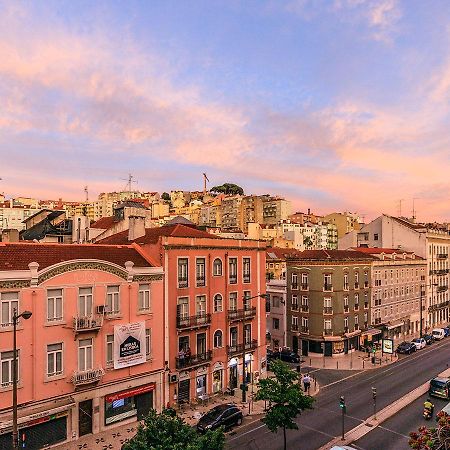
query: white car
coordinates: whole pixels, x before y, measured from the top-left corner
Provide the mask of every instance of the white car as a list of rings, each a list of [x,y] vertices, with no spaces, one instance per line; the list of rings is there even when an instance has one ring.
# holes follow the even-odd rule
[[[419,350],[426,347],[426,343],[425,339],[421,338],[416,338],[412,340],[412,342],[416,347],[417,350]]]
[[[432,335],[435,339],[436,340],[440,340],[444,338],[445,336],[445,331],[441,328],[436,328],[432,330]]]

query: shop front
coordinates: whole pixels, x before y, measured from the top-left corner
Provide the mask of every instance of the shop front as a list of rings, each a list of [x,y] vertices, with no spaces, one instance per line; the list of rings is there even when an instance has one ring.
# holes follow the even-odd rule
[[[236,358],[231,358],[228,363],[229,373],[229,383],[228,387],[232,389],[234,389],[238,387],[238,359]]]
[[[205,368],[201,368],[197,370],[196,375],[196,396],[197,398],[202,397],[206,394],[207,394],[207,369]]]
[[[155,383],[150,384],[123,391],[105,396],[104,406],[105,410],[104,418],[105,426],[134,417],[138,420],[142,420],[150,411],[154,406],[153,392],[156,387]]]
[[[360,338],[360,346],[362,346],[366,347],[377,343],[381,340],[382,332],[380,329],[372,328],[374,329],[369,329],[362,332]]]
[[[215,364],[213,368],[212,379],[213,393],[217,393],[222,391],[223,389],[223,363],[219,362]]]

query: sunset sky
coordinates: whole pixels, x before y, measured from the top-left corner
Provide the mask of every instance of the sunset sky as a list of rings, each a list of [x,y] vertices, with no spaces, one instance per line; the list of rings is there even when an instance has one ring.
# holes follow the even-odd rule
[[[318,213],[346,210],[356,211],[371,219],[382,213],[397,214],[399,199],[403,199],[403,215],[409,215],[414,197],[419,220],[450,220],[450,0],[316,0],[94,1],[52,1],[24,2],[0,0],[0,178],[0,192],[11,195],[82,200],[84,184],[89,186],[91,200],[100,192],[122,189],[130,172],[138,179],[137,189],[163,192],[173,189],[202,190],[202,171],[207,173],[212,185],[233,182],[241,185],[248,194],[280,194],[293,201],[295,211],[309,208]]]

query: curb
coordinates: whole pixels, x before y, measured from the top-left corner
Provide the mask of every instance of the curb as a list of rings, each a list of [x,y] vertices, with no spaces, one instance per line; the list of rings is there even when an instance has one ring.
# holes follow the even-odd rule
[[[377,419],[375,419],[373,415],[368,418],[362,423],[346,433],[344,441],[338,436],[317,450],[329,450],[334,445],[348,445],[364,436],[388,419],[427,392],[429,387],[429,380],[412,391],[384,408],[377,413]],[[443,377],[450,377],[450,369],[447,369],[436,376]]]

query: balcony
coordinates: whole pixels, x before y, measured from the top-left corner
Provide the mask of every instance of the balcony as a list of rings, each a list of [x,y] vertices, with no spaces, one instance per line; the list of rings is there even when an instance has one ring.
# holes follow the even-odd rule
[[[333,333],[332,329],[324,329],[323,333],[325,337],[326,336],[332,336],[333,334]]]
[[[344,313],[349,313],[349,306],[348,305],[344,305]]]
[[[197,276],[196,279],[196,285],[197,287],[201,287],[206,286],[206,281],[205,276]]]
[[[188,286],[188,279],[186,278],[178,278],[178,288],[187,288]]]
[[[437,255],[437,259],[446,259],[448,258],[448,254],[446,253],[440,253],[438,254]]]
[[[307,312],[305,313],[309,312],[309,306],[307,305],[302,305],[301,308],[301,312]]]
[[[349,289],[349,284],[347,283],[346,282],[343,286],[343,290],[346,291],[350,290]]]
[[[359,289],[359,282],[355,282],[354,285],[354,289]]]
[[[356,331],[360,330],[359,324],[355,324],[354,327],[354,331]]]
[[[331,307],[324,307],[323,310],[323,314],[333,314],[333,308]]]
[[[292,324],[291,326],[291,330],[295,332],[296,332],[300,329],[299,328],[298,324]]]
[[[448,290],[448,286],[444,285],[440,286],[437,287],[437,291],[438,293],[442,292],[446,292]]]
[[[250,283],[251,279],[250,274],[248,273],[244,273],[243,276],[243,282],[246,283]]]
[[[256,315],[256,307],[250,307],[252,308],[242,309],[232,310],[228,310],[227,315],[229,321],[235,321],[251,319],[255,317]]]
[[[83,371],[75,371],[71,379],[72,382],[75,387],[80,386],[96,383],[100,381],[105,373],[102,367],[94,369],[90,369]]]
[[[229,284],[237,284],[237,275],[230,275],[229,278]]]
[[[369,303],[368,302],[364,302],[364,309],[369,309]]]
[[[364,281],[364,288],[368,288],[369,286],[369,281]]]
[[[204,353],[189,356],[189,357],[180,358],[176,357],[176,369],[184,369],[189,368],[207,363],[212,360],[212,352],[211,350]]]
[[[349,329],[347,325],[345,328],[344,326],[344,333],[348,333],[349,331]]]
[[[93,314],[88,316],[78,316],[73,318],[73,328],[76,333],[97,331],[103,326],[104,315]]]
[[[441,269],[439,270],[435,270],[434,272],[437,275],[444,275],[449,273],[449,269]],[[432,272],[434,271],[430,271]],[[432,273],[430,273],[432,274],[434,273]]]
[[[323,290],[327,292],[329,292],[333,291],[333,285],[329,283],[325,283],[323,287]]]
[[[301,329],[301,333],[305,334],[309,334],[309,328],[305,326],[302,326]]]
[[[355,304],[354,307],[354,311],[358,311],[359,309],[359,304]]]
[[[301,290],[306,291],[310,290],[309,289],[309,284],[305,283],[302,283],[301,286]]]
[[[295,304],[292,304],[291,307],[292,311],[297,311],[299,310],[299,306],[296,302]]]
[[[228,356],[234,356],[232,355],[242,354],[244,351],[244,346],[241,342],[241,344],[231,345],[232,346],[227,346],[227,352]],[[245,351],[249,351],[254,350],[258,347],[258,342],[256,339],[245,343]]]
[[[199,314],[198,315],[182,317],[177,315],[176,322],[177,329],[184,329],[204,327],[209,326],[211,322],[211,314],[207,314]]]
[[[291,285],[291,289],[294,290],[298,290],[298,283],[292,283]]]

